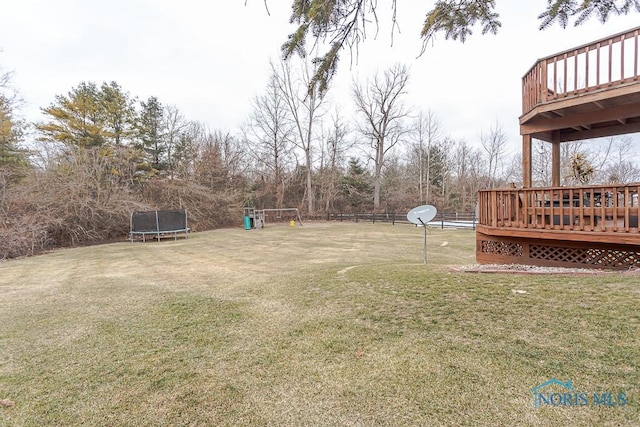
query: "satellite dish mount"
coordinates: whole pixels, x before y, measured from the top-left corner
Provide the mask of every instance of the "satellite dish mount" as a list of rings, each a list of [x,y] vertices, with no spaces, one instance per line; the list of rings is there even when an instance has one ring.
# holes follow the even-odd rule
[[[437,210],[434,206],[430,205],[424,205],[413,208],[409,211],[407,215],[407,219],[412,223],[418,226],[423,226],[424,234],[424,248],[423,252],[424,264],[427,265],[427,236],[426,225],[436,216]]]

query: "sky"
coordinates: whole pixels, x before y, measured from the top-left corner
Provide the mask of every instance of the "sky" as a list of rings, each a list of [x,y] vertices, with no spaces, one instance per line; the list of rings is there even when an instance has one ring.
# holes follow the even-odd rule
[[[123,89],[142,100],[155,95],[163,104],[176,106],[189,119],[205,123],[211,129],[236,132],[252,112],[252,100],[265,90],[270,68],[269,61],[278,61],[281,46],[294,27],[289,22],[291,0],[267,0],[268,14],[263,0],[173,0],[114,0],[101,2],[84,0],[0,0],[0,68],[13,73],[12,82],[24,100],[22,115],[29,121],[44,120],[39,110],[53,103],[56,95],[65,95],[82,81],[101,82],[116,81]],[[398,20],[400,31],[391,39],[390,0],[378,1],[380,18],[377,34],[375,24],[370,24],[367,40],[360,45],[357,57],[343,52],[339,69],[329,93],[331,104],[338,106],[345,120],[356,119],[350,95],[353,81],[363,82],[397,63],[407,64],[411,74],[406,103],[413,113],[432,110],[448,136],[476,145],[482,135],[498,124],[507,136],[509,149],[515,152],[520,149],[518,118],[521,114],[521,78],[538,59],[640,25],[640,14],[612,18],[604,25],[593,19],[583,26],[561,29],[558,25],[540,32],[537,15],[544,10],[547,0],[497,1],[497,9],[503,25],[497,35],[481,35],[478,28],[465,44],[438,36],[419,57],[422,45],[419,33],[426,12],[433,1],[398,1]]]

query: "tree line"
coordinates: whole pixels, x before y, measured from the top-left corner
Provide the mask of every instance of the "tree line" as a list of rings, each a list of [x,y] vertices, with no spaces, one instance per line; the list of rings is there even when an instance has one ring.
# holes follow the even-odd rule
[[[57,95],[50,105],[42,108],[44,120],[33,124],[19,118],[19,95],[11,87],[9,73],[0,74],[0,257],[6,258],[37,252],[51,247],[121,239],[127,234],[131,210],[187,208],[194,231],[239,224],[243,207],[268,208],[298,207],[307,217],[322,216],[328,212],[404,212],[419,204],[434,204],[442,211],[474,211],[477,190],[521,182],[520,156],[508,151],[509,142],[498,121],[481,131],[477,141],[452,140],[432,110],[422,111],[405,103],[411,73],[400,63],[366,81],[353,81],[351,94],[356,115],[347,118],[329,100],[327,91],[308,91],[317,70],[307,59],[273,62],[264,90],[255,97],[246,121],[238,130],[211,130],[206,124],[187,119],[177,106],[165,104],[153,96],[141,101],[115,82],[81,82],[64,95]],[[612,139],[598,149],[585,143],[563,144],[564,182],[627,182],[640,179],[638,167],[628,159],[632,146],[627,138]],[[543,186],[550,180],[550,155],[547,144],[539,143],[534,156],[534,179]]]

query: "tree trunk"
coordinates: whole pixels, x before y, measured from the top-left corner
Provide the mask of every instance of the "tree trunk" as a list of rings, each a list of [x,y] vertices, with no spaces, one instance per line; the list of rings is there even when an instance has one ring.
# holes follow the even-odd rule
[[[382,175],[382,170],[384,158],[384,138],[380,138],[377,143],[376,146],[375,173],[374,178],[374,195],[373,206],[374,212],[378,212],[380,207],[380,198]]]

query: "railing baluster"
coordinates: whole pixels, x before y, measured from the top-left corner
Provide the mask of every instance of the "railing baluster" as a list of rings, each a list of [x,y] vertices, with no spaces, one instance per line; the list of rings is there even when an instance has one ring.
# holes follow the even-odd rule
[[[554,58],[554,80],[553,93],[555,96],[553,97],[557,96],[558,90],[557,71],[557,58]]]
[[[585,91],[588,91],[589,87],[589,58],[590,50],[588,46],[586,49],[585,47]]]
[[[636,30],[634,33],[635,44],[634,53],[634,80],[637,80],[639,76],[638,70],[639,56],[638,58],[639,51],[639,47],[640,31]]]
[[[609,39],[609,49],[608,74],[608,85],[611,85],[612,81],[612,67],[613,57],[612,59],[613,53],[613,44],[612,39]]]
[[[624,56],[625,50],[625,43],[626,37],[622,36],[620,40],[620,44],[621,54],[620,56],[621,62],[620,64],[621,70],[620,80],[623,81],[625,80],[625,73],[624,75],[625,69],[625,59],[624,61],[625,55]]]
[[[596,88],[599,88],[600,84],[600,67],[601,69],[600,62],[600,57],[601,47],[600,43],[598,43],[596,49]]]
[[[578,58],[579,50],[574,51],[574,94],[576,94],[578,90]]]
[[[630,194],[629,189],[630,188],[626,187],[624,189],[624,216],[625,232],[629,232],[630,222],[630,202],[629,198]]]
[[[565,96],[567,95],[568,91],[568,79],[567,75],[568,69],[568,57],[566,52],[563,56],[562,62],[563,66],[563,72],[562,81],[563,79],[562,85],[563,83],[562,91]]]

